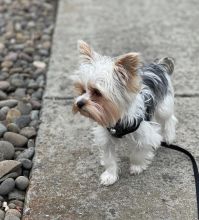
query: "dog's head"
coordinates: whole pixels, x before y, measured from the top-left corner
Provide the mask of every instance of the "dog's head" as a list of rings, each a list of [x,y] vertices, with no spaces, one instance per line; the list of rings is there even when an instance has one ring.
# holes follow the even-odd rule
[[[137,74],[137,68],[139,64],[139,55],[136,53],[129,53],[121,56],[117,58],[113,58],[101,55],[95,52],[88,44],[83,41],[78,41],[78,48],[80,56],[80,64],[78,72],[78,76],[74,83],[75,90],[77,91],[78,95],[74,102],[73,107],[73,112],[75,113],[79,112],[83,115],[92,119],[101,125],[105,127],[114,125],[122,116],[124,114],[128,107],[133,95],[134,95],[139,91],[140,87],[140,80]]]

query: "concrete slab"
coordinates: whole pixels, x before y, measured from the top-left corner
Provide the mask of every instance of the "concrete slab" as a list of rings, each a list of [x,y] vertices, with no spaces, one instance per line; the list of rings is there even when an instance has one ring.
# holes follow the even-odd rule
[[[139,51],[148,62],[155,58],[165,56],[173,56],[176,60],[176,71],[174,77],[174,84],[177,94],[198,94],[199,88],[198,60],[199,48],[199,30],[198,26],[199,12],[199,1],[195,0],[175,0],[171,1],[163,0],[162,1],[156,0],[141,0],[137,1],[127,0],[126,1],[114,0],[109,1],[105,0],[98,1],[84,0],[74,0],[72,1],[60,0],[57,21],[53,43],[52,58],[50,64],[48,75],[47,88],[45,96],[60,97],[71,96],[71,84],[68,78],[74,71],[77,66],[77,61],[76,40],[83,39],[89,42],[95,48],[105,54],[114,56],[131,51]]]
[[[27,194],[25,212],[23,220],[80,220],[106,220],[110,219],[127,220],[141,220],[180,219],[192,220],[196,219],[196,203],[194,182],[191,164],[188,158],[184,155],[178,152],[163,148],[159,149],[154,161],[148,170],[138,176],[130,176],[128,172],[128,163],[127,152],[122,149],[118,150],[121,159],[120,164],[122,172],[120,179],[115,185],[108,187],[100,186],[98,179],[103,169],[98,162],[98,149],[92,147],[92,136],[89,131],[90,129],[90,122],[83,118],[77,118],[72,115],[71,110],[71,104],[64,101],[59,101],[45,100],[42,117],[42,122],[37,140],[36,152],[32,174],[30,187]],[[198,161],[199,155],[198,147],[199,137],[197,128],[199,121],[196,113],[199,111],[198,98],[178,98],[176,102],[177,114],[179,121],[177,132],[177,142],[194,153]]]

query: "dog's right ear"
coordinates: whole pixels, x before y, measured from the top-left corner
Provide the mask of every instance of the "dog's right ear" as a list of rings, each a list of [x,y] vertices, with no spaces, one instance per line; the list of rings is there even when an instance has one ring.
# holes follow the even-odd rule
[[[77,44],[80,58],[80,62],[87,63],[91,63],[94,57],[94,52],[92,48],[85,42],[82,40],[78,40]]]

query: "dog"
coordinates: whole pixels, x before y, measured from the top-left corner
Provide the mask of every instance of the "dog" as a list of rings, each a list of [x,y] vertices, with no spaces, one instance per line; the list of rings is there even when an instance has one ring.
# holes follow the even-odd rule
[[[113,58],[101,55],[96,52],[85,42],[81,40],[78,43],[78,47],[80,59],[80,65],[75,78],[74,87],[78,94],[74,101],[73,108],[74,113],[79,113],[97,122],[97,126],[94,130],[94,137],[95,143],[102,150],[101,163],[105,168],[105,170],[100,177],[101,184],[107,186],[114,184],[119,178],[116,152],[114,147],[127,143],[130,150],[129,154],[130,160],[130,174],[138,174],[145,170],[149,165],[154,157],[155,151],[160,146],[162,141],[169,143],[173,142],[175,137],[175,128],[177,120],[174,114],[174,92],[171,80],[171,76],[174,70],[174,62],[173,58],[167,57],[161,59],[157,59],[153,62],[148,64],[142,64],[139,53],[131,52],[118,57]]]

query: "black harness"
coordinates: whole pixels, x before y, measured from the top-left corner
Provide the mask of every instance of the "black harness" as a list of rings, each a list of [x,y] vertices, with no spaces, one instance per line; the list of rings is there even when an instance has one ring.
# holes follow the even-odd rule
[[[107,129],[112,136],[116,138],[121,138],[126,135],[134,132],[138,129],[140,125],[143,120],[150,121],[150,116],[146,112],[145,119],[141,118],[138,118],[136,121],[134,118],[134,122],[132,125],[128,126],[124,126],[119,119],[119,121],[118,121],[114,127],[107,128]],[[195,159],[193,155],[188,151],[176,145],[170,144],[168,144],[164,142],[162,142],[161,145],[162,146],[166,148],[172,149],[178,151],[179,151],[187,155],[190,159],[192,163],[195,181],[196,194],[197,204],[197,215],[199,220],[199,176],[198,167]]]

